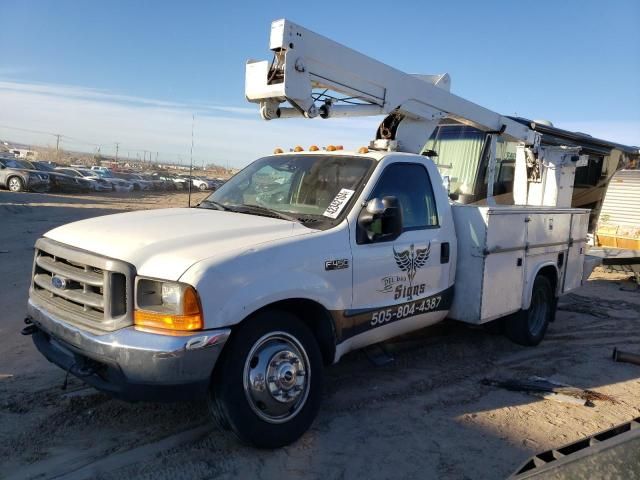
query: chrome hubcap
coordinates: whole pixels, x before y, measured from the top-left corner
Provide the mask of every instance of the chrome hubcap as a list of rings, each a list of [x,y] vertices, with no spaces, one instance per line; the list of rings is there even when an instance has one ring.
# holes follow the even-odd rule
[[[255,343],[250,352],[245,363],[244,374],[244,385],[246,396],[253,411],[262,419],[271,423],[283,423],[297,415],[304,405],[308,396],[310,372],[308,358],[300,343],[292,336],[284,332],[273,332],[262,337]]]
[[[14,178],[12,178],[9,183],[9,186],[10,190],[17,190],[20,188],[20,184],[18,180]]]

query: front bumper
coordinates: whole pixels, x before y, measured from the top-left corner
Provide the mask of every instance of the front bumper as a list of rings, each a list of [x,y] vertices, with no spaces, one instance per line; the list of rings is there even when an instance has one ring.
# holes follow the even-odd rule
[[[118,398],[129,401],[150,400],[156,401],[190,399],[206,393],[214,366],[230,333],[230,329],[222,329],[203,331],[185,336],[162,335],[137,330],[133,327],[127,327],[113,332],[96,335],[69,324],[49,313],[29,300],[27,314],[37,329],[33,335],[34,344],[47,359],[87,383]]]

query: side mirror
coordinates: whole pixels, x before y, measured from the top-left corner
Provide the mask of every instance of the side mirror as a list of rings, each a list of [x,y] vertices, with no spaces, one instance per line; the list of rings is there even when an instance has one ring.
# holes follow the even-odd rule
[[[368,201],[366,206],[361,212],[358,219],[357,238],[358,244],[388,241],[396,239],[402,232],[403,227],[402,216],[402,209],[399,200],[393,196],[386,196],[381,199],[375,198]]]

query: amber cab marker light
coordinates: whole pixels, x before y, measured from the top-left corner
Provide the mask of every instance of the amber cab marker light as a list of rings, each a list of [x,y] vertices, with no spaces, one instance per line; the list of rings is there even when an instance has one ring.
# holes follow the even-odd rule
[[[335,148],[337,150],[343,150],[343,146],[341,145],[336,145]]]
[[[315,145],[312,145],[309,147],[309,151],[318,151],[319,149],[319,147]]]
[[[358,153],[363,154],[365,154],[369,152],[368,148],[366,147],[361,147],[358,151]]]
[[[283,153],[283,149],[278,147],[279,148],[275,148],[273,153],[275,154],[279,154]]]
[[[338,149],[333,145],[328,145],[326,148],[327,151],[335,151]]]
[[[301,147],[301,146],[297,146],[294,148],[294,152],[301,152],[305,150]]]
[[[191,331],[200,330],[204,327],[200,301],[194,288],[189,286],[185,290],[183,294],[183,311],[179,314],[157,312],[150,310],[134,310],[134,323],[136,326],[147,327],[155,329],[174,331]]]

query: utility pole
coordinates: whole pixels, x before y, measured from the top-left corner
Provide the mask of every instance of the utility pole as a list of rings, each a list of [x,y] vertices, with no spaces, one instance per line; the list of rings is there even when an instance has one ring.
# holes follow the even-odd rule
[[[61,134],[56,134],[56,163],[58,163],[59,157],[59,146]]]
[[[192,177],[193,165],[193,158],[194,136],[194,132],[195,114],[192,114],[192,123],[191,140],[190,159],[189,176],[189,180],[188,203],[188,207],[190,207],[191,200],[192,186],[193,181]]]
[[[119,147],[119,143],[117,142],[115,142],[116,149],[115,154],[115,159],[116,165],[118,162],[118,157]]]

